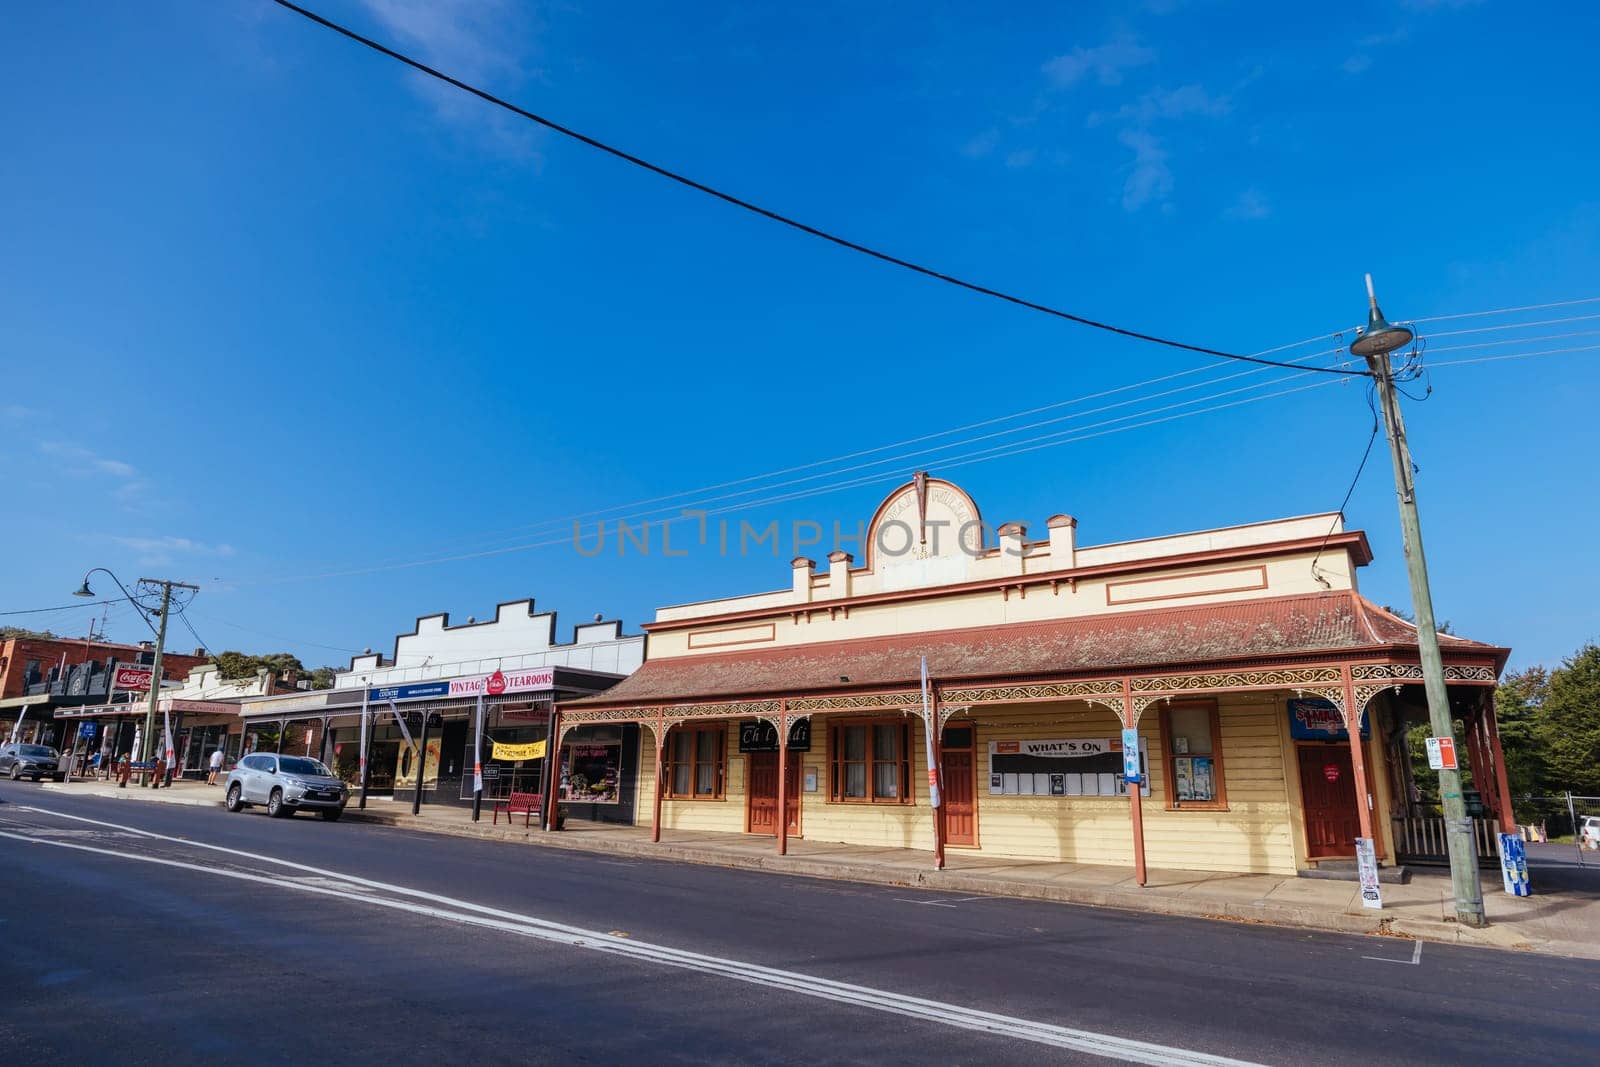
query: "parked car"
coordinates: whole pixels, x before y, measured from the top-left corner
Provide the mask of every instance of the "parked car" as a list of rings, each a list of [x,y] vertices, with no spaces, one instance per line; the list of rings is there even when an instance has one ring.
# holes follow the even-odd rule
[[[1595,850],[1600,849],[1600,816],[1583,816],[1579,822],[1579,829],[1578,842],[1581,848]]]
[[[266,753],[253,753],[243,757],[229,774],[224,783],[226,809],[233,813],[255,804],[265,805],[268,815],[275,817],[289,817],[299,810],[315,810],[326,820],[335,821],[341,816],[349,797],[348,788],[322,763],[314,758]]]
[[[56,781],[65,781],[64,769],[60,769],[60,755],[57,750],[44,745],[11,743],[0,747],[0,773],[7,774],[12,781],[27,777],[37,781],[44,777],[50,777]]]

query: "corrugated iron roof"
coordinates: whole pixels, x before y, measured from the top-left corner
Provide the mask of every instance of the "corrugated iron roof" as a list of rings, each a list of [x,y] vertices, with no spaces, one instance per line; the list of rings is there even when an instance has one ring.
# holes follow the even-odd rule
[[[920,657],[927,655],[930,673],[942,683],[966,680],[1137,671],[1179,664],[1215,664],[1375,648],[1416,649],[1416,629],[1353,592],[1335,592],[1123,613],[977,629],[940,631],[651,660],[601,696],[562,704],[568,706],[647,704],[765,694],[793,695],[820,690],[888,688],[918,684]],[[1506,649],[1443,634],[1444,651],[1490,653],[1502,665]]]

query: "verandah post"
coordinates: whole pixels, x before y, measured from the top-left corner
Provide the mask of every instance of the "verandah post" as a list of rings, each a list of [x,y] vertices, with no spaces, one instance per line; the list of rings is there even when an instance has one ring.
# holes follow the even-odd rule
[[[661,836],[661,822],[663,793],[665,788],[664,771],[664,755],[668,741],[668,728],[658,710],[655,732],[655,788],[653,798],[652,823],[652,843],[659,843]]]
[[[787,787],[787,748],[788,729],[787,700],[781,700],[777,733],[778,747],[777,822],[777,851],[779,855],[786,855],[787,849],[788,828],[787,809],[788,804]]]
[[[1483,708],[1483,714],[1487,737],[1487,744],[1494,763],[1495,784],[1500,806],[1499,819],[1501,832],[1514,834],[1518,831],[1496,716],[1494,692],[1490,690],[1486,695]]]
[[[1361,740],[1361,722],[1363,709],[1356,706],[1354,691],[1349,664],[1343,664],[1342,671],[1345,710],[1344,715],[1351,752],[1353,777],[1356,797],[1360,836],[1374,842],[1372,804],[1364,757],[1364,747]]]

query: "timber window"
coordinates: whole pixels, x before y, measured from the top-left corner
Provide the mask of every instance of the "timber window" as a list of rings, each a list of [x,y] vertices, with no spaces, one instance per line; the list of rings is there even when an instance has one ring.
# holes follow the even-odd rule
[[[902,718],[830,725],[830,800],[837,802],[906,804],[914,802],[911,773],[911,734],[909,722]]]
[[[1162,710],[1162,732],[1166,751],[1167,791],[1167,808],[1172,809],[1226,810],[1227,806],[1218,710],[1215,701],[1196,701],[1171,704]]]
[[[726,726],[718,724],[673,729],[669,736],[666,763],[666,787],[665,796],[684,799],[721,799],[724,795],[726,752]]]

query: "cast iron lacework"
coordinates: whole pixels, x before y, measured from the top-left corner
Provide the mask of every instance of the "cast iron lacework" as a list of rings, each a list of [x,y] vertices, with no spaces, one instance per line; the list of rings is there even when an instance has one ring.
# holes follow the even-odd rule
[[[759,718],[776,716],[781,708],[781,702],[776,700],[687,705],[660,709],[663,719],[674,721],[709,718],[752,717]]]
[[[918,690],[898,693],[854,695],[791,699],[788,703],[790,712],[868,710],[885,708],[898,710],[910,706],[920,707],[922,697]]]
[[[582,710],[564,711],[561,715],[561,725],[620,724],[632,724],[654,718],[654,709],[646,708],[632,708],[628,709]]]
[[[1119,683],[1107,682],[1067,682],[978,688],[940,689],[940,700],[982,704],[1016,702],[1046,699],[1082,699],[1096,697],[1116,697],[1119,710],[1122,691]]]
[[[1417,664],[1360,664],[1351,667],[1352,678],[1362,681],[1372,681],[1385,680],[1399,682],[1423,682],[1422,668]],[[1445,681],[1494,683],[1497,679],[1493,669],[1485,666],[1465,666],[1449,665],[1444,668]]]
[[[1156,677],[1136,677],[1132,679],[1132,689],[1137,692],[1187,692],[1252,688],[1300,688],[1309,690],[1315,684],[1342,683],[1341,670],[1335,666],[1288,668],[1257,671],[1242,671]]]

